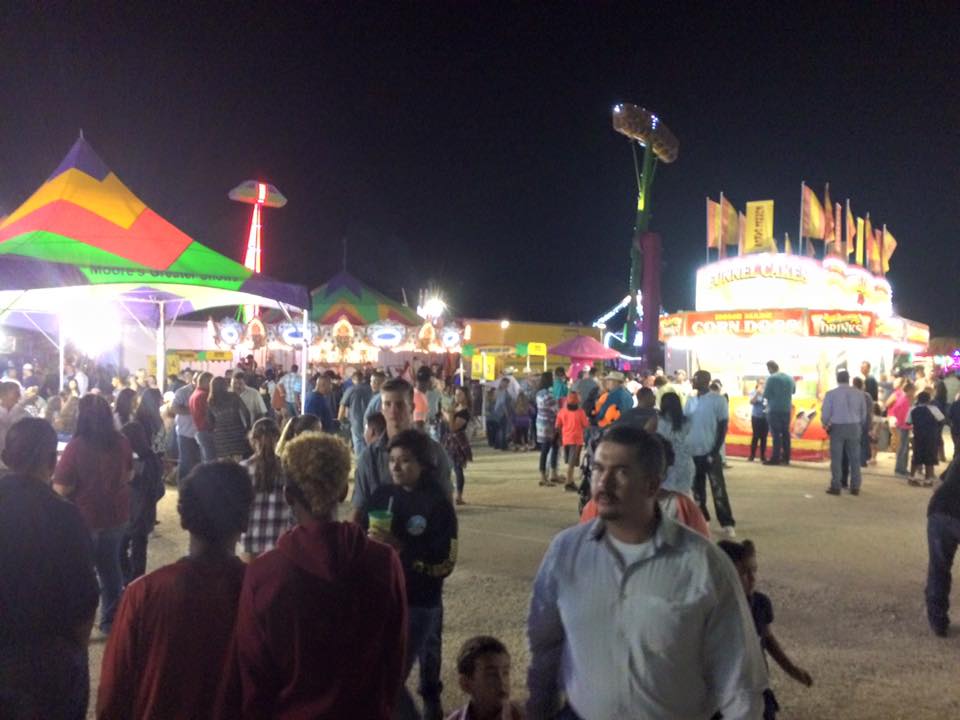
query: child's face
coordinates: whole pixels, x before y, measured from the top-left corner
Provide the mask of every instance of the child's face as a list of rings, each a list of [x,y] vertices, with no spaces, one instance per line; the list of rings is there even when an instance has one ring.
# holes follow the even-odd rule
[[[745,592],[748,597],[754,593],[758,566],[756,556],[747,558],[735,564]]]
[[[462,690],[470,696],[472,703],[476,706],[477,714],[484,715],[500,710],[510,699],[510,656],[506,654],[490,653],[478,657],[472,676],[460,675],[460,685]]]

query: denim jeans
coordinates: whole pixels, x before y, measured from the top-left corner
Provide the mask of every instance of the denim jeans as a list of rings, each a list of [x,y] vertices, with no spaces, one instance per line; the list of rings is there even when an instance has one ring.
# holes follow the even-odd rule
[[[439,632],[439,627],[442,623],[442,606],[428,608],[420,607],[410,607],[408,614],[407,653],[403,673],[404,683],[401,688],[394,716],[395,720],[420,720],[421,716],[410,693],[406,687],[406,679],[409,675],[415,661],[419,659],[423,671],[423,657],[431,635],[435,632]]]
[[[454,463],[454,471],[456,479],[456,491],[458,496],[462,495],[465,484],[465,478],[463,466]]]
[[[554,439],[546,440],[541,443],[539,466],[541,474],[545,474],[547,466],[548,457],[553,476],[556,475],[558,460],[558,454],[554,449]]]
[[[949,625],[949,603],[952,575],[952,565],[960,539],[960,519],[940,513],[934,513],[927,517],[927,533],[929,556],[928,573],[925,594],[928,620],[932,628],[937,631],[945,630]]]
[[[735,523],[726,490],[721,459],[718,452],[712,455],[693,456],[695,471],[693,487],[694,498],[704,514],[705,518],[709,520],[710,515],[706,507],[706,479],[709,478],[717,520],[721,527],[734,527]]]
[[[177,434],[178,456],[178,488],[182,490],[184,480],[194,467],[201,462],[201,452],[200,447],[196,439],[183,436]]]
[[[96,530],[91,533],[94,550],[94,561],[100,588],[100,610],[101,614],[99,627],[105,634],[109,633],[123,589],[123,581],[120,556],[125,526]]]
[[[213,431],[198,431],[196,438],[199,446],[201,457],[201,461],[205,463],[217,460],[217,454],[214,435]]]
[[[896,454],[895,469],[895,473],[903,475],[908,475],[909,439],[909,429],[896,428],[899,438],[899,443]]]
[[[837,490],[841,489],[844,461],[848,464],[850,475],[850,490],[860,490],[862,478],[860,459],[860,439],[862,432],[860,424],[856,423],[839,423],[832,425],[829,433],[830,443],[831,473],[831,488]]]
[[[766,417],[751,417],[752,434],[749,459],[754,459],[756,456],[756,451],[759,443],[760,454],[761,460],[766,459],[766,454],[767,436],[769,432],[769,425]]]
[[[366,446],[363,436],[363,430],[362,425],[358,432],[358,430],[351,426],[351,435],[354,451],[357,457],[359,456]]]
[[[777,463],[781,462],[789,464],[791,447],[789,430],[790,416],[789,412],[769,411],[768,418],[769,427],[772,438],[772,449],[771,462]]]

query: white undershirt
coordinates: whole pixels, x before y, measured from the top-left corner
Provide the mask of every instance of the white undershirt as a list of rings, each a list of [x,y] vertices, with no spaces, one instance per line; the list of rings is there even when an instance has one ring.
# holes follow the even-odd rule
[[[652,539],[642,543],[628,543],[618,540],[609,533],[609,539],[613,545],[623,558],[625,566],[629,566],[638,561],[647,552]]]

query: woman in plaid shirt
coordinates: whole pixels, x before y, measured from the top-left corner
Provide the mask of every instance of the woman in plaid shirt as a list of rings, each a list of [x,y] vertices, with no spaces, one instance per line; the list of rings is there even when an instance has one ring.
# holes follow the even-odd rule
[[[248,561],[274,547],[280,535],[292,525],[291,511],[284,497],[284,478],[280,460],[275,451],[281,432],[276,422],[268,418],[260,418],[254,424],[248,436],[255,455],[240,463],[249,472],[255,495],[247,530],[242,536],[243,558]]]

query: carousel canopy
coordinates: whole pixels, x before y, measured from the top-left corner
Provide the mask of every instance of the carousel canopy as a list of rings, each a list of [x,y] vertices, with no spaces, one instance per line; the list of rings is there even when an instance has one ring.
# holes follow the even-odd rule
[[[311,291],[312,304],[310,316],[312,320],[322,325],[333,324],[343,317],[355,325],[368,325],[379,322],[391,321],[405,325],[421,325],[423,321],[414,310],[399,303],[372,289],[343,270],[326,283]]]
[[[305,287],[272,280],[197,242],[149,208],[124,185],[81,136],[44,184],[0,223],[0,312],[5,316],[19,312],[57,313],[74,303],[120,302],[140,320],[157,320],[161,306],[167,319],[200,309],[243,304],[299,308],[307,308],[308,294]]]

